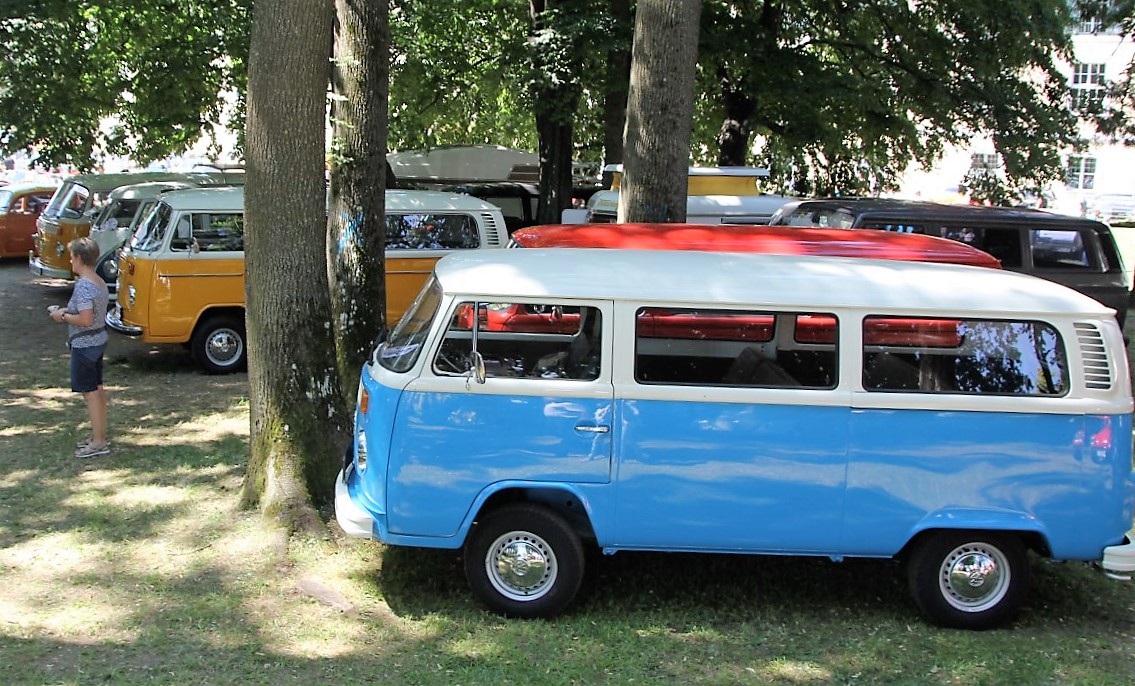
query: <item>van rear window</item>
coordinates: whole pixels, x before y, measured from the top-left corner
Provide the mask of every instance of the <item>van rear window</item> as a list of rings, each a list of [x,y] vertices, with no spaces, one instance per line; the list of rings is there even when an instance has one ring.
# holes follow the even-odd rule
[[[387,250],[477,249],[480,245],[480,241],[477,222],[470,214],[448,214],[434,213],[432,214],[387,214],[385,233]]]
[[[938,319],[911,317],[868,317],[864,319],[863,344],[863,385],[867,391],[890,391],[1028,396],[1056,396],[1068,392],[1068,366],[1063,342],[1054,328],[1041,322],[1015,321]]]
[[[635,380],[644,384],[690,384],[714,386],[806,388],[834,388],[837,380],[837,360],[838,320],[834,315],[823,313],[791,313],[733,310],[641,308],[636,315]]]

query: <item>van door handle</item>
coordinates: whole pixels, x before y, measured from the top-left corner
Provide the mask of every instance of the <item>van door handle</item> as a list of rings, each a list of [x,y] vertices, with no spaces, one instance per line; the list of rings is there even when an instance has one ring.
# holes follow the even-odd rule
[[[588,425],[580,424],[575,426],[575,431],[604,434],[609,432],[609,427],[605,425]]]

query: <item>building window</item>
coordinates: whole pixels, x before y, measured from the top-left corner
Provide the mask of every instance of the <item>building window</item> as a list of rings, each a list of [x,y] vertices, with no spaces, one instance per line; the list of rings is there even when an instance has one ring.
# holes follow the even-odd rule
[[[1115,9],[1109,1],[1094,11],[1074,10],[1076,22],[1073,26],[1076,34],[1118,34],[1121,28],[1116,22],[1105,23],[1104,16],[1108,14],[1115,17]]]
[[[996,169],[1002,166],[999,154],[995,153],[975,153],[971,155],[971,170],[987,171]]]
[[[1104,88],[1096,87],[1073,87],[1071,90],[1072,102],[1072,108],[1077,112],[1089,112],[1098,111],[1101,107],[1105,92]]]
[[[1076,63],[1072,82],[1074,86],[1081,85],[1092,84],[1102,86],[1105,82],[1104,74],[1105,72],[1105,65],[1101,63]]]
[[[1069,188],[1078,189],[1093,189],[1096,170],[1096,158],[1088,156],[1070,156],[1068,162],[1066,170],[1066,184]]]
[[[1095,34],[1100,33],[1103,27],[1102,19],[1095,17],[1087,17],[1081,19],[1078,23],[1076,29],[1076,33],[1085,34]]]

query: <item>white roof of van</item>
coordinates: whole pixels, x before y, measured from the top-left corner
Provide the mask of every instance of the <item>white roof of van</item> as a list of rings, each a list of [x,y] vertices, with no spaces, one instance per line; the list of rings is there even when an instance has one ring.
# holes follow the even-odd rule
[[[244,203],[244,188],[239,186],[218,188],[198,188],[167,192],[161,196],[161,201],[176,210],[225,211],[243,211]]]
[[[155,198],[165,192],[173,190],[181,190],[195,188],[197,184],[175,181],[153,181],[121,186],[110,192],[109,199],[148,199]]]
[[[496,206],[474,197],[466,195],[439,191],[399,190],[387,190],[385,197],[386,212],[437,212],[441,211],[490,212],[500,212]],[[238,211],[243,209],[244,187],[225,187],[192,189],[168,192],[162,195],[162,200],[176,210],[213,210]]]
[[[439,191],[407,190],[387,190],[385,197],[385,208],[387,212],[420,212],[454,210],[473,212],[489,211],[494,212],[499,211],[497,206],[475,197],[463,194]]]
[[[438,262],[436,271],[443,290],[498,301],[514,297],[541,298],[631,299],[636,301],[674,304],[693,303],[784,307],[814,312],[843,307],[922,314],[985,316],[989,317],[1058,313],[1105,317],[1111,310],[1089,297],[1061,285],[1024,274],[977,267],[850,258],[672,251],[648,251],[562,248],[492,251],[465,251],[448,255]]]

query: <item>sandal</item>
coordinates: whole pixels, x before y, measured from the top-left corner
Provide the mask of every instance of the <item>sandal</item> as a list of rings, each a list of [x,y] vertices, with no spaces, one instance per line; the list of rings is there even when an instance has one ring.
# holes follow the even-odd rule
[[[101,445],[88,444],[78,449],[73,455],[77,458],[91,458],[106,455],[110,453],[110,447],[109,442]]]

